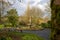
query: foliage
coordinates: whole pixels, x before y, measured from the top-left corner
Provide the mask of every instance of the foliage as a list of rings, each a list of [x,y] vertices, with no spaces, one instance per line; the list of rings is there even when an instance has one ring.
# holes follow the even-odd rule
[[[10,23],[6,23],[5,22],[4,27],[11,27],[13,25]]]
[[[18,25],[22,26],[26,26],[26,23],[23,21],[22,21],[18,23],[20,24]]]
[[[52,0],[51,0],[51,4],[52,14],[52,21],[51,19],[53,30],[52,28],[51,35],[51,40],[57,40],[56,37],[57,35],[58,37],[58,33],[56,32],[60,32],[60,31],[57,30],[60,30],[60,5],[59,5],[53,2],[57,0]],[[57,2],[58,2],[59,1],[57,1]],[[60,35],[60,34],[59,33],[59,35]]]
[[[46,25],[48,24],[44,23],[39,24],[44,28],[48,26]]]
[[[44,28],[51,28],[51,21],[46,22],[48,23],[41,23],[40,26],[42,26]]]
[[[18,22],[18,15],[16,9],[12,9],[6,12],[8,13],[7,16],[8,14],[8,18],[9,22],[13,25],[11,26],[16,26]]]
[[[51,21],[48,21],[47,24],[48,28],[51,28],[51,24],[52,25]]]

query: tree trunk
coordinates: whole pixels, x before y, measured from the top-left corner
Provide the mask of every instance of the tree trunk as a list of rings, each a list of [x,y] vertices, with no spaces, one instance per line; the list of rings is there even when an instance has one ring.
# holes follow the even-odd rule
[[[54,4],[54,1],[56,0],[52,0],[51,3],[52,15],[51,19],[52,23],[52,27],[51,36],[51,40],[60,40],[60,35],[59,37],[60,33],[60,5],[59,5]]]

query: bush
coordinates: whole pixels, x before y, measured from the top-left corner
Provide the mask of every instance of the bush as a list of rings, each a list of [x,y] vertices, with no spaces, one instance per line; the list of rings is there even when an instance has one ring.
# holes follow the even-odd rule
[[[0,40],[6,40],[6,38],[5,37],[1,37]]]
[[[40,26],[43,26],[41,27],[46,28],[47,26],[47,24],[45,23],[41,23]]]
[[[26,26],[26,23],[23,21],[22,21],[18,23],[20,24],[18,25],[25,26]]]
[[[4,26],[7,27],[11,27],[13,25],[10,23],[5,23]]]
[[[12,40],[12,38],[10,37],[1,37],[0,40]]]
[[[12,38],[11,37],[7,37],[6,40],[12,40]]]

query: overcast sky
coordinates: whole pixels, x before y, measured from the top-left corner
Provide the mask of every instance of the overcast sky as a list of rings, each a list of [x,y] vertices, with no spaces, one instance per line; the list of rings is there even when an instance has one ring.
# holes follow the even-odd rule
[[[51,13],[44,10],[46,9],[45,5],[46,7],[50,2],[50,0],[8,0],[11,5],[12,3],[12,7],[16,9],[17,10],[19,15],[23,15],[25,10],[26,10],[26,9],[28,2],[30,3],[30,7],[34,6],[38,7],[44,12],[45,12],[43,18],[49,16],[50,18],[51,14],[48,13]],[[6,0],[5,0],[6,2],[8,1]]]

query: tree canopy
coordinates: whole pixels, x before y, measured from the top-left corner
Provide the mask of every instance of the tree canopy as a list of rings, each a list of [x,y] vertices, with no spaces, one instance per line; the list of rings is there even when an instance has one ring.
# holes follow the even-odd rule
[[[12,9],[8,11],[7,12],[7,16],[10,23],[14,26],[16,26],[18,21],[18,15],[16,9]]]

